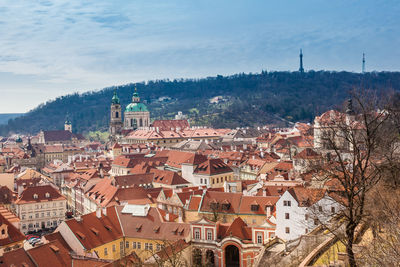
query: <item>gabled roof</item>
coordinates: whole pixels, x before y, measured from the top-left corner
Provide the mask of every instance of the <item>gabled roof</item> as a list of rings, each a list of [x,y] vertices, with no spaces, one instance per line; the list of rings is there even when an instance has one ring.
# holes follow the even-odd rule
[[[122,213],[123,206],[115,206],[117,213],[118,211],[118,216],[125,235],[127,237],[147,239],[160,240],[172,241],[185,238],[190,234],[190,225],[186,223],[166,222],[163,221],[162,217],[157,208],[151,207],[148,212],[146,216],[133,216],[130,214]]]
[[[33,267],[37,266],[35,264],[30,258],[24,248],[18,248],[5,253],[1,256],[0,257],[0,266],[16,266]]]
[[[189,122],[186,120],[156,120],[152,123],[152,127],[158,128],[161,131],[166,131],[179,129],[182,130],[189,128]]]
[[[220,159],[208,159],[202,163],[198,165],[194,172],[198,174],[213,175],[232,172],[234,171]]]
[[[307,207],[311,206],[317,202],[325,196],[325,194],[326,190],[322,189],[317,189],[301,187],[293,187],[288,190],[289,193],[295,198],[298,203],[299,206],[303,207]]]
[[[69,132],[71,131],[63,130],[55,130],[53,131],[43,131],[45,142],[67,141],[71,141],[74,137],[75,138],[79,140],[83,140],[85,138],[80,134],[76,134]]]
[[[307,148],[305,149],[293,157],[296,159],[315,159],[321,157],[320,154],[319,154],[312,149],[311,148]]]
[[[108,207],[106,216],[102,213],[100,218],[96,217],[96,212],[94,212],[81,216],[81,221],[77,221],[76,219],[67,220],[65,222],[72,232],[84,247],[84,248],[89,250],[113,241],[122,237],[122,230],[120,226],[117,214],[115,207]]]
[[[190,184],[190,183],[177,173],[172,171],[161,170],[155,169],[150,170],[152,171],[150,172],[154,174],[153,181],[154,183],[158,183],[168,185],[183,185]]]
[[[241,240],[251,240],[252,238],[252,232],[250,227],[248,227],[246,223],[239,217],[238,217],[230,224],[220,224],[219,228],[218,237],[222,239],[229,236],[233,236],[238,238]]]
[[[8,238],[0,239],[0,246],[6,246],[13,243],[18,242],[22,242],[25,238],[25,236],[5,217],[1,214],[0,215],[0,226],[4,224],[7,225]]]
[[[59,193],[60,192],[50,185],[44,185],[42,186],[37,186],[27,187],[22,193],[15,203],[18,204],[34,203],[43,202],[54,201],[63,200],[67,199],[64,196]]]
[[[57,239],[46,244],[36,247],[29,250],[27,252],[37,265],[38,266],[72,266],[72,258],[68,251]]]

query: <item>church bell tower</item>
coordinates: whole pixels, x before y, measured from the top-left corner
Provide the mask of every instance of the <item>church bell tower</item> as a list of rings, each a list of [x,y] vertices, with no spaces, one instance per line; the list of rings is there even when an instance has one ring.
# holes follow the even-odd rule
[[[110,135],[114,136],[120,134],[122,129],[122,117],[120,101],[116,91],[115,89],[114,92],[111,103],[110,118],[110,125],[109,129]]]

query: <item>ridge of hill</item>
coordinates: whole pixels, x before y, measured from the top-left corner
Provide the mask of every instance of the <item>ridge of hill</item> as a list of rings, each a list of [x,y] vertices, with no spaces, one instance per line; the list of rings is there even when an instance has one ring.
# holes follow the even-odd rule
[[[270,124],[282,124],[288,121],[293,122],[298,121],[311,122],[315,116],[327,110],[339,106],[348,96],[349,91],[355,88],[362,88],[378,90],[390,89],[400,91],[400,72],[372,72],[363,74],[350,72],[314,71],[309,71],[305,73],[293,72],[270,72],[264,71],[258,74],[240,74],[193,79],[159,80],[137,83],[137,88],[140,96],[150,110],[152,119],[172,119],[177,112],[181,111],[188,116],[192,125],[206,125],[216,127],[231,127],[254,126]],[[56,98],[40,105],[22,116],[9,120],[8,125],[0,125],[0,135],[5,135],[12,132],[19,133],[36,133],[42,129],[48,130],[62,129],[67,113],[72,122],[74,132],[84,132],[108,129],[110,107],[113,90],[117,89],[123,109],[131,102],[131,97],[135,86],[133,83],[120,86],[113,86],[97,91],[92,91],[81,94],[75,93]],[[219,103],[210,103],[215,96],[219,96]]]

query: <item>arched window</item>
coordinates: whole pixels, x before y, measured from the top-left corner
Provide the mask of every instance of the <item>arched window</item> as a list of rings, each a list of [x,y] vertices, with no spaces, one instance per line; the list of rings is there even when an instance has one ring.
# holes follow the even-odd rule
[[[142,118],[140,118],[139,123],[139,127],[143,127],[143,122]]]
[[[118,110],[115,114],[115,117],[118,118],[119,118],[119,114]]]

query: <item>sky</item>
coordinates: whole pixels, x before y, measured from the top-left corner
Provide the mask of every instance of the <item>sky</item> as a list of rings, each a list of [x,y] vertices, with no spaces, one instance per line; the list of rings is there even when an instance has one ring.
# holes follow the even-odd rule
[[[108,86],[166,78],[193,78],[249,72],[258,73],[262,70],[275,70],[294,71],[299,68],[299,48],[303,49],[305,70],[328,70],[361,72],[362,52],[366,53],[366,71],[400,71],[400,0],[337,0],[333,1],[313,0],[281,0],[277,1],[261,0],[145,0],[141,1],[133,0],[58,0],[54,1],[40,0],[0,0],[0,113],[26,112],[40,104],[62,95],[101,89]]]

